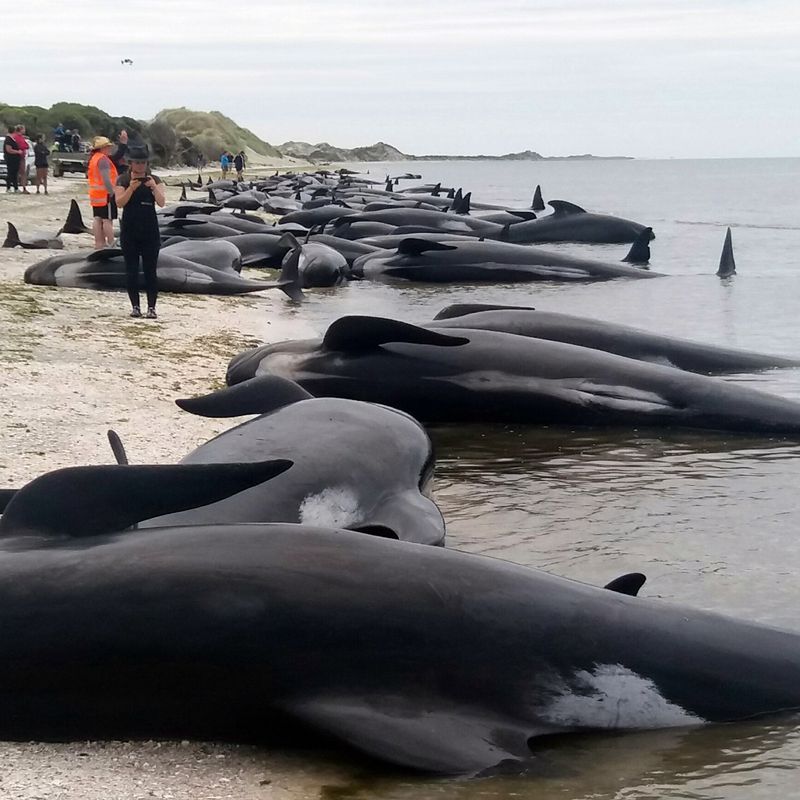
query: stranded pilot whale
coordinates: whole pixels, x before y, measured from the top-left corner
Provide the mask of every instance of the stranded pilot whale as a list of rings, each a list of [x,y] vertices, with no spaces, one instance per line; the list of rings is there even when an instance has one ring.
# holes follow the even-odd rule
[[[307,743],[317,731],[387,762],[436,773],[470,775],[520,768],[535,755],[540,735],[580,731],[683,727],[780,713],[800,708],[800,635],[635,595],[642,579],[626,575],[602,589],[492,558],[340,531],[289,524],[223,524],[124,530],[182,492],[185,504],[211,489],[219,495],[265,477],[264,465],[204,465],[173,467],[110,467],[58,471],[31,483],[13,498],[0,522],[0,679],[0,736],[5,739],[190,738],[278,742],[300,726]],[[183,481],[175,471],[213,470]],[[87,492],[95,515],[85,515]]]
[[[486,330],[421,327],[390,319],[350,316],[333,321],[322,340],[293,341],[261,346],[232,358],[225,378],[230,386],[260,374],[274,374],[294,380],[315,396],[336,396],[375,402],[399,408],[425,423],[466,422],[509,422],[574,425],[688,427],[746,432],[800,434],[800,403],[719,379],[572,344]]]
[[[407,414],[384,406],[336,398],[314,398],[293,382],[272,376],[262,376],[203,397],[176,401],[181,408],[202,416],[225,417],[253,414],[262,415],[220,434],[184,457],[182,464],[253,462],[268,457],[292,460],[293,469],[260,485],[204,506],[149,520],[142,527],[194,524],[253,522],[291,522],[346,529],[437,546],[444,542],[445,528],[440,510],[427,495],[434,468],[433,446],[421,425]]]
[[[455,304],[445,308],[436,315],[432,324],[436,328],[465,328],[497,331],[569,343],[659,364],[666,364],[684,370],[706,374],[721,374],[782,367],[800,367],[800,359],[763,354],[676,338],[606,321],[522,307],[472,304]]]

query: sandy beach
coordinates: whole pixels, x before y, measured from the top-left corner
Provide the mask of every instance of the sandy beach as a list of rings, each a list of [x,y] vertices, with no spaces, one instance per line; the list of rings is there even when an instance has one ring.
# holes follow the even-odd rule
[[[254,344],[313,334],[303,319],[276,321],[274,311],[287,300],[279,291],[234,298],[161,294],[158,321],[130,320],[125,293],[28,286],[22,281],[25,267],[60,251],[0,249],[0,318],[4,333],[0,342],[2,405],[0,432],[0,486],[17,487],[47,470],[74,465],[114,463],[105,433],[111,427],[119,433],[133,463],[173,463],[202,442],[239,420],[208,420],[179,411],[173,400],[221,387],[228,358]],[[322,786],[343,781],[342,769],[314,758],[312,775],[301,753],[276,754],[254,748],[192,743],[145,743],[0,744],[0,796],[5,800],[141,799],[204,800],[214,798],[302,798],[319,797]],[[91,220],[84,180],[71,177],[51,180],[50,196],[0,193],[0,230],[4,233],[8,219],[22,230],[57,230],[65,218],[71,197],[78,199],[86,222]],[[64,235],[65,249],[92,248],[91,235]],[[177,199],[181,189],[170,185],[167,200]]]

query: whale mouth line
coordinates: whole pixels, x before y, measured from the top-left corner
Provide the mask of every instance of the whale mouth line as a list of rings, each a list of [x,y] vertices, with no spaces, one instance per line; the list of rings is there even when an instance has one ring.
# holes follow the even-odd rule
[[[353,531],[377,537],[396,540],[400,539],[399,535],[392,529],[390,527],[378,524],[367,524],[356,527],[348,528]]]

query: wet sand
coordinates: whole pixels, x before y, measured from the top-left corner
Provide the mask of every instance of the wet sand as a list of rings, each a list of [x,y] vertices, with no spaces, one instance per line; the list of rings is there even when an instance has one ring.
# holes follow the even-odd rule
[[[171,463],[237,420],[209,420],[180,412],[173,400],[222,387],[228,358],[251,344],[310,335],[313,331],[301,318],[276,321],[274,311],[288,300],[278,291],[240,297],[219,297],[161,294],[158,321],[129,319],[126,293],[28,286],[22,281],[25,267],[60,251],[0,249],[0,347],[2,406],[0,413],[0,487],[16,487],[46,471],[72,465],[114,463],[105,433],[111,427],[119,433],[133,463]],[[314,757],[312,773],[301,753],[276,754],[253,748],[202,743],[139,743],[25,744],[0,742],[0,796],[5,800],[67,800],[163,798],[202,800],[214,798],[308,798],[320,796],[321,786],[341,781],[341,770]],[[91,221],[84,180],[71,177],[51,180],[50,196],[0,193],[0,234],[4,236],[7,219],[23,230],[57,230],[65,219],[71,197],[79,199],[85,223]],[[90,234],[63,236],[67,250],[93,247]],[[181,189],[168,187],[168,201],[177,199]]]

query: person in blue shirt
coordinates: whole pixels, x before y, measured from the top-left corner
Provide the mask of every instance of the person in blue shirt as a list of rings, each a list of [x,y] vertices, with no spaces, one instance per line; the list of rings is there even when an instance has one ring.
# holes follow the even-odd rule
[[[227,178],[227,174],[229,169],[230,163],[227,152],[223,152],[220,158],[220,163],[222,174],[223,179]]]

